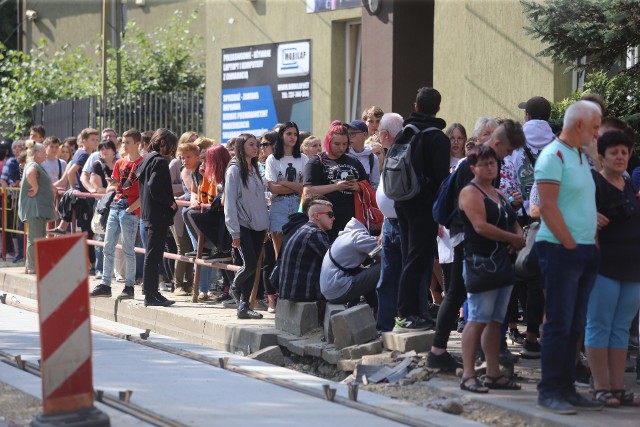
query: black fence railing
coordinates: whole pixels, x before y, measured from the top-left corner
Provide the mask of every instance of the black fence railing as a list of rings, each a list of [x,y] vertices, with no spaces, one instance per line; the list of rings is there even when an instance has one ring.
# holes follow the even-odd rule
[[[38,103],[33,109],[33,122],[44,126],[48,135],[55,135],[62,138],[79,134],[81,130],[87,127],[100,128],[112,127],[119,134],[130,128],[135,128],[141,131],[152,130],[162,127],[168,128],[179,135],[186,131],[194,131],[200,134],[205,133],[204,116],[204,90],[190,90],[181,92],[159,93],[125,94],[119,98],[111,97],[106,99],[104,105],[100,101],[100,97],[95,96],[87,98],[66,100],[50,104]]]

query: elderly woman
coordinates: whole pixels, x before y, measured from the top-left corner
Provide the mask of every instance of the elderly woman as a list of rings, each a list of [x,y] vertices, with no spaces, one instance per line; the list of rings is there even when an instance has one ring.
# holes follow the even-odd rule
[[[354,193],[360,191],[357,181],[367,179],[367,175],[361,163],[354,157],[348,154],[349,148],[349,138],[346,126],[338,121],[333,121],[323,142],[323,152],[309,159],[304,170],[304,189],[305,195],[310,194],[323,195],[332,203],[335,216],[333,228],[327,232],[331,241],[335,240],[339,232],[343,230],[350,219],[355,216]]]
[[[45,149],[42,144],[30,140],[26,142],[27,156],[27,164],[24,169],[18,205],[18,213],[20,220],[28,224],[27,243],[26,274],[35,274],[35,249],[34,245],[35,239],[45,237],[46,233],[46,223],[54,218],[54,191],[50,177],[42,165],[46,157]]]
[[[474,177],[471,182],[460,192],[459,201],[460,213],[464,226],[465,246],[464,273],[468,304],[468,320],[462,336],[462,349],[464,370],[460,388],[464,390],[479,393],[487,393],[489,389],[520,390],[520,386],[501,374],[499,366],[500,334],[501,325],[505,317],[513,285],[513,273],[509,253],[524,247],[525,241],[522,229],[516,221],[516,215],[506,197],[491,184],[496,177],[498,169],[498,158],[493,148],[482,145],[475,148],[466,158]],[[484,385],[477,379],[475,372],[475,362],[477,345],[480,340],[486,357],[486,373]]]
[[[601,258],[599,272],[588,301],[585,345],[594,383],[593,398],[608,407],[617,407],[621,405],[640,406],[640,397],[624,390],[624,377],[629,335],[629,327],[640,306],[640,270],[635,262],[640,251],[640,201],[638,197],[638,188],[624,175],[634,143],[623,132],[611,131],[598,138],[598,156],[603,169],[599,172],[592,171],[596,187],[596,203],[599,215],[599,239]]]

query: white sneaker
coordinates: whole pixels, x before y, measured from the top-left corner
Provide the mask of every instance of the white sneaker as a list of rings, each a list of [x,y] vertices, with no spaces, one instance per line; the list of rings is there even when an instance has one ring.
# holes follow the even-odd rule
[[[159,285],[159,290],[162,291],[171,291],[171,284],[169,283],[164,282],[160,282]]]
[[[98,271],[96,271],[95,276],[95,278],[99,280],[100,279],[102,278],[102,272]]]

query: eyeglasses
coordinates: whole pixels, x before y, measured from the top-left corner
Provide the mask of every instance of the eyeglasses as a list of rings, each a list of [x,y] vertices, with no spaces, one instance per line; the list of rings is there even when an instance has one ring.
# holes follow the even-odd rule
[[[269,146],[273,146],[273,143],[262,143],[258,145],[260,146],[258,147],[264,148]]]
[[[463,143],[465,142],[465,138],[459,137],[450,137],[450,141],[452,142]]]
[[[317,214],[322,215],[322,214],[326,214],[329,218],[333,219],[335,216],[333,211],[327,211],[323,212],[317,212]]]
[[[474,166],[478,167],[483,168],[491,167],[495,167],[497,166],[497,162],[495,161],[488,161],[490,162],[483,163],[479,163]]]

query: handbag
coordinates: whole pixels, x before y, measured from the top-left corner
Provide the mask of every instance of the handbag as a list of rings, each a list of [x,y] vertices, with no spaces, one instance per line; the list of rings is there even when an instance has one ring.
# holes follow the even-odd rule
[[[91,220],[91,229],[95,234],[104,235],[106,232],[106,225],[109,213],[110,207],[112,203],[115,196],[115,191],[111,191],[104,194],[99,200]]]
[[[496,248],[489,257],[475,254],[469,254],[465,253],[464,264],[465,285],[468,292],[473,293],[483,292],[501,288],[512,285],[515,278],[515,272],[506,245],[500,245],[496,242]]]
[[[515,261],[515,273],[518,279],[527,282],[537,280],[540,276],[540,272],[537,253],[535,249],[535,239],[540,227],[539,222],[532,222],[525,230],[526,242],[525,247],[520,250]]]

